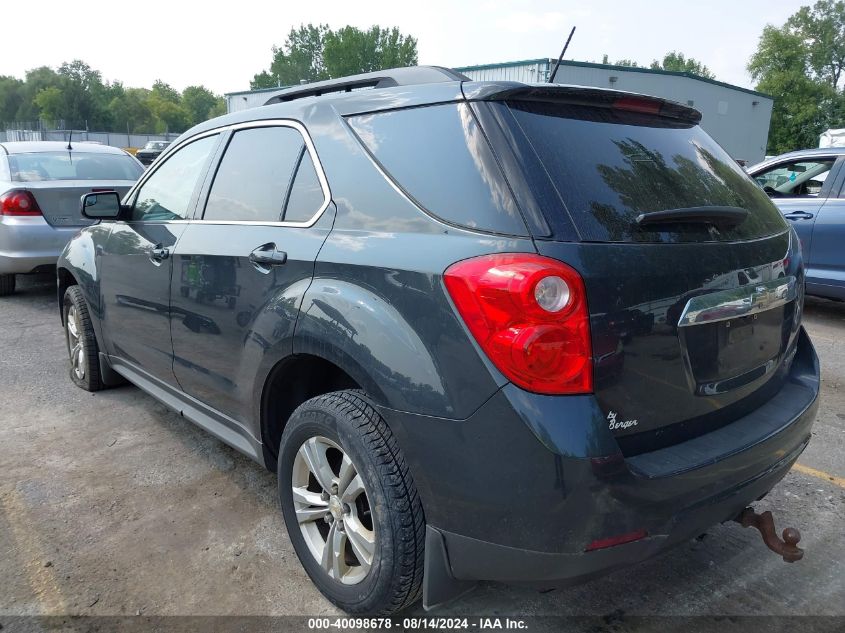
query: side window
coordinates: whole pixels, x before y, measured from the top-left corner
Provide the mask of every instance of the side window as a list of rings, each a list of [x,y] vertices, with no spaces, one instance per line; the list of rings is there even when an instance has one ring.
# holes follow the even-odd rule
[[[131,221],[146,221],[159,222],[184,219],[189,215],[189,204],[197,184],[204,174],[205,165],[218,140],[218,135],[212,135],[193,142],[178,150],[159,166],[139,190],[131,214]]]
[[[288,127],[257,127],[234,132],[218,168],[206,203],[203,220],[277,222],[281,220],[285,199],[291,179],[304,144],[301,134],[295,129]]]
[[[432,215],[458,225],[490,232],[512,235],[527,235],[527,229],[520,212],[488,143],[467,104],[444,104],[348,117],[347,121],[362,143],[398,185]]]
[[[305,150],[302,155],[295,179],[292,185],[285,211],[284,220],[288,222],[305,222],[311,219],[323,205],[325,201],[325,194],[320,183],[314,164],[309,152]]]
[[[782,163],[770,169],[755,176],[755,180],[771,195],[775,197],[814,197],[818,196],[835,161],[831,158],[808,161],[788,163]]]

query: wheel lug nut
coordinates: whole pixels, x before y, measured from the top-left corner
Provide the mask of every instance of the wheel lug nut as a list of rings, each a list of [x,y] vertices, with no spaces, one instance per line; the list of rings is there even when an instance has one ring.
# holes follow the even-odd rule
[[[324,491],[321,494],[321,499],[324,501],[328,501],[330,496],[328,492]]]
[[[349,504],[343,504],[343,510],[344,514],[348,514],[351,512],[351,508]]]
[[[338,492],[338,485],[335,483],[334,482],[331,486],[331,491],[333,495],[336,495]]]

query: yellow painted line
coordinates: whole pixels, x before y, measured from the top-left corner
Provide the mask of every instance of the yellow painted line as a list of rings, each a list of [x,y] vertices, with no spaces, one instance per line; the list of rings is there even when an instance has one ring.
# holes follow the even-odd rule
[[[795,463],[791,469],[820,479],[826,480],[842,488],[845,488],[845,478],[837,477],[826,472],[803,465],[799,463]]]
[[[28,584],[43,610],[40,615],[58,615],[67,613],[67,608],[53,568],[44,566],[47,556],[33,528],[34,524],[28,514],[26,505],[15,490],[10,490],[5,494],[0,493],[0,510],[11,529],[11,535],[23,565]]]

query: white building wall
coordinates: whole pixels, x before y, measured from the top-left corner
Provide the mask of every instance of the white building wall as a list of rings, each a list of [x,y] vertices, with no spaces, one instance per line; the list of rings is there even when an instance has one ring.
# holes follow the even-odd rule
[[[226,94],[227,112],[230,113],[240,111],[256,107],[263,106],[270,95],[279,90],[278,87],[274,89],[242,92]]]

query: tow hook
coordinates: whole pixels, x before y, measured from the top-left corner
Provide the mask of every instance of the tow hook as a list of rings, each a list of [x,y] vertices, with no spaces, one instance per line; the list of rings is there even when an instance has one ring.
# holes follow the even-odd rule
[[[783,541],[777,536],[772,513],[768,511],[758,514],[750,507],[746,507],[734,520],[744,527],[754,527],[759,531],[766,546],[774,552],[782,556],[783,560],[790,563],[803,559],[804,550],[796,546],[801,538],[799,530],[791,527],[785,528],[782,533]]]

